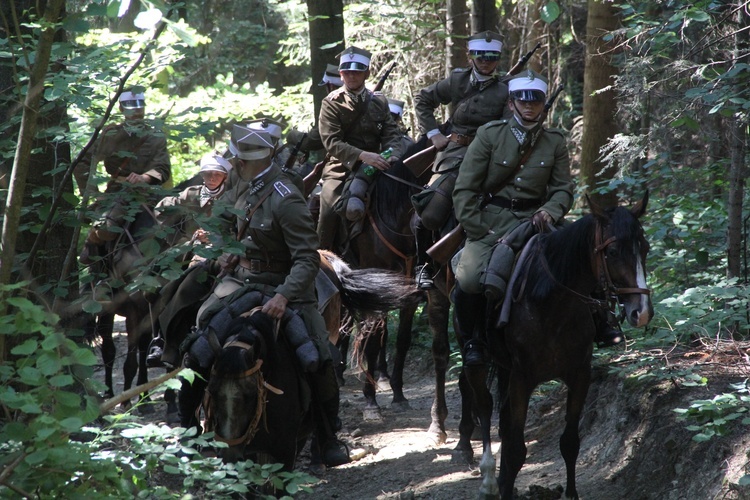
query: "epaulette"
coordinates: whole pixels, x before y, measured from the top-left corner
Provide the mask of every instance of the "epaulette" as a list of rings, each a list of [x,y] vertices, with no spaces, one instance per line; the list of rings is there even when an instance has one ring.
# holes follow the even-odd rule
[[[287,186],[281,181],[275,181],[273,185],[273,186],[276,191],[280,196],[285,197],[290,194],[292,193],[291,189]]]
[[[466,72],[471,70],[471,68],[467,68],[469,67],[465,68],[456,68],[452,70],[452,73],[461,73]]]
[[[347,87],[343,86],[334,90],[325,97],[325,99],[332,100],[334,99],[343,93],[346,92],[346,88]]]
[[[565,139],[566,135],[565,131],[562,130],[557,128],[544,128],[545,132],[553,133],[558,135]]]
[[[499,120],[493,120],[489,122],[487,122],[484,126],[487,128],[491,127],[496,126],[506,125],[508,123],[508,119],[501,119]]]
[[[376,96],[384,96],[384,93],[381,91],[373,91],[373,95]]]

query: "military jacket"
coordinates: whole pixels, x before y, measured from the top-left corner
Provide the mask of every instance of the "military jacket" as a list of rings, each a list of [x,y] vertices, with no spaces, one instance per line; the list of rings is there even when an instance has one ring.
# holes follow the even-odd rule
[[[319,269],[318,239],[313,220],[302,195],[275,164],[262,175],[252,181],[249,187],[228,194],[236,209],[247,215],[259,203],[240,241],[244,247],[246,258],[281,267],[287,266],[288,272],[259,272],[250,279],[253,283],[274,286],[274,293],[279,293],[292,302],[308,302],[315,301],[314,281]],[[242,230],[244,217],[237,216],[234,222],[236,234]],[[262,200],[269,190],[271,195]]]
[[[103,160],[106,171],[112,176],[113,181],[118,181],[132,173],[148,175],[156,180],[155,184],[162,184],[169,180],[171,175],[171,166],[165,136],[162,132],[155,129],[142,120],[131,122],[126,122],[105,128],[93,146],[82,159],[75,169],[75,176],[81,190],[86,184],[92,163],[97,164]],[[108,190],[117,189],[116,182],[110,182]]]
[[[360,96],[366,96],[363,101],[356,101],[344,86],[328,94],[321,104],[318,126],[320,135],[326,150],[333,157],[332,164],[338,163],[350,171],[355,165],[361,152],[366,151],[379,153],[390,147],[393,151],[393,156],[402,157],[400,133],[390,113],[387,101],[380,93],[374,93],[366,89]],[[361,111],[367,106],[366,112]]]
[[[490,84],[474,85],[471,81],[472,68],[455,69],[449,77],[421,90],[415,97],[415,110],[421,132],[426,133],[439,127],[435,115],[435,109],[442,104],[451,106],[451,133],[473,136],[479,127],[491,121],[511,116],[507,107],[508,91],[507,85],[497,79]],[[466,147],[451,141],[444,150],[438,153],[435,162],[435,172],[441,172],[458,166],[466,151]]]
[[[469,147],[460,168],[453,193],[455,213],[470,239],[478,240],[492,230],[499,238],[521,221],[530,218],[536,211],[545,210],[557,223],[572,207],[574,183],[571,179],[569,157],[564,136],[561,131],[553,129],[542,130],[527,161],[507,184],[501,185],[514,170],[521,158],[521,145],[513,132],[512,128],[523,129],[514,119],[493,121],[479,128],[476,137]],[[488,194],[508,199],[543,200],[542,206],[521,211],[514,211],[491,204],[484,206],[483,202]],[[527,133],[527,142],[532,134]]]
[[[224,189],[217,196],[200,196],[205,186],[199,185],[188,187],[177,195],[163,198],[155,207],[156,218],[162,226],[173,228],[180,231],[186,236],[192,237],[194,232],[199,229],[199,225],[195,219],[199,215],[210,216],[215,201],[225,193]]]

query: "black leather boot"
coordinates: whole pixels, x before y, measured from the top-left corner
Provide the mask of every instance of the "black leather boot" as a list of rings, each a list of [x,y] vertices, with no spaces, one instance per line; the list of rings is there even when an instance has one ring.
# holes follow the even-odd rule
[[[178,413],[181,427],[186,428],[197,427],[199,435],[202,430],[199,417],[196,414],[202,402],[203,395],[207,384],[202,378],[195,377],[192,383],[181,377],[181,387],[178,400]],[[185,366],[198,371],[198,362],[192,363],[188,356],[186,356]]]
[[[342,426],[339,416],[339,391],[332,362],[329,360],[324,363],[317,373],[311,374],[310,379],[315,400],[313,404],[319,409],[316,416],[316,427],[317,441],[320,446],[320,453],[321,461],[328,467],[333,467],[351,462],[348,450],[345,444],[337,439],[336,433]]]
[[[418,289],[423,290],[429,290],[434,288],[433,275],[434,277],[434,271],[430,263],[430,259],[426,252],[429,247],[433,244],[433,232],[423,227],[421,219],[416,222],[415,230],[416,244],[417,261],[415,269],[415,279]]]
[[[485,352],[486,346],[486,299],[484,294],[469,294],[465,292],[456,284],[454,299],[455,306],[454,311],[458,329],[458,334],[463,341],[463,364],[468,366],[485,364],[486,360]]]

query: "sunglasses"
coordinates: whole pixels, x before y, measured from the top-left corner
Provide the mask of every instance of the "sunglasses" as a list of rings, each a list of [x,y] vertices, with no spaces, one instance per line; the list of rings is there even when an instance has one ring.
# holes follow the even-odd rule
[[[486,62],[492,62],[499,61],[501,56],[500,52],[492,51],[470,51],[470,59]]]

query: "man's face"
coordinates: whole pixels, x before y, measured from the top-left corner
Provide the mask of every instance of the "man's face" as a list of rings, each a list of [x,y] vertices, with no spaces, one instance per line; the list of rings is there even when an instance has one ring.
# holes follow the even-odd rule
[[[145,115],[145,107],[137,108],[126,108],[120,105],[120,110],[122,114],[126,120],[140,120],[144,119]]]
[[[210,190],[214,190],[218,188],[223,183],[226,178],[226,174],[218,171],[206,171],[201,173],[204,183]]]
[[[515,99],[509,101],[509,106],[516,115],[524,121],[530,123],[536,121],[541,113],[545,105],[544,101],[528,101]]]
[[[499,63],[499,60],[490,60],[482,58],[473,58],[472,63],[479,74],[487,76],[492,75],[495,71]]]
[[[343,70],[339,72],[340,75],[344,83],[348,90],[353,91],[358,91],[364,87],[366,81],[370,74],[370,70],[369,69],[365,71],[359,71]]]

